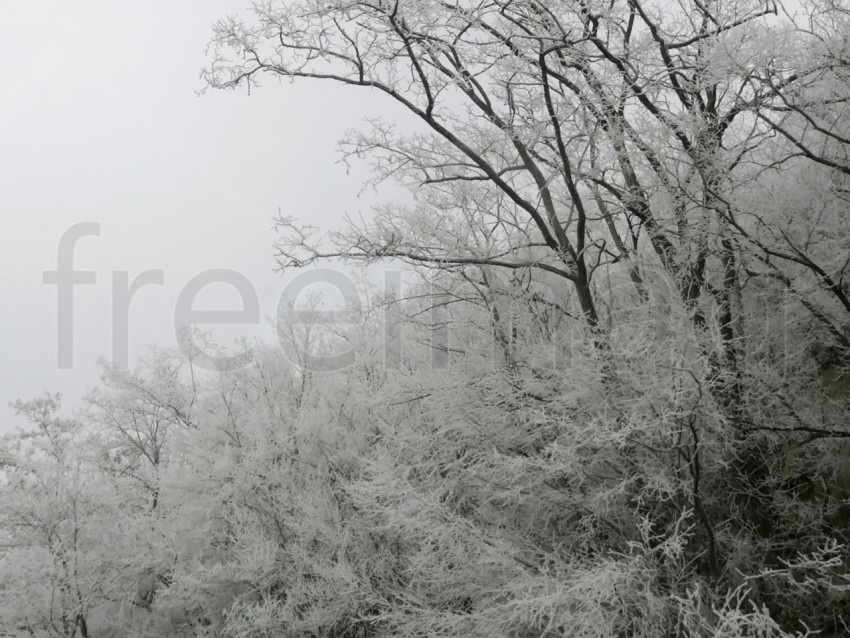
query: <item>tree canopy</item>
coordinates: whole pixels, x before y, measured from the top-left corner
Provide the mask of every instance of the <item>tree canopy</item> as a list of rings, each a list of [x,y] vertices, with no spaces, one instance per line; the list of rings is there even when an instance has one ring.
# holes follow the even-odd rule
[[[0,629],[36,636],[460,636],[777,637],[842,636],[850,632],[850,311],[848,198],[850,194],[850,7],[842,0],[797,3],[759,0],[305,0],[257,2],[250,15],[216,23],[204,80],[213,89],[255,87],[265,78],[338,83],[377,94],[408,120],[374,117],[341,141],[345,159],[371,161],[374,183],[401,185],[408,193],[328,232],[293,218],[279,218],[278,260],[282,270],[333,261],[403,264],[410,284],[400,291],[377,291],[364,284],[344,324],[299,324],[282,314],[278,346],[256,344],[247,366],[229,371],[201,371],[176,353],[156,349],[131,372],[103,366],[103,380],[72,419],[59,419],[56,396],[16,404],[35,428],[3,440],[0,506],[0,574]],[[342,367],[316,363],[342,343],[353,352]]]

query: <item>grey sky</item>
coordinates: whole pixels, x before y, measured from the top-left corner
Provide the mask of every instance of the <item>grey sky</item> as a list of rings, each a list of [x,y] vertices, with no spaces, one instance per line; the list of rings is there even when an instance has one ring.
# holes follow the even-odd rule
[[[272,315],[284,285],[274,272],[272,218],[279,211],[330,226],[346,211],[355,212],[367,205],[355,197],[361,183],[337,163],[336,140],[375,106],[369,94],[318,84],[281,85],[269,80],[261,91],[196,95],[212,21],[227,14],[245,12],[245,0],[183,0],[179,3],[102,0],[73,3],[54,1],[1,3],[0,7],[0,57],[4,79],[0,83],[0,237],[0,432],[15,422],[8,401],[32,397],[46,390],[61,392],[73,404],[96,379],[94,361],[100,355],[111,355],[112,272],[126,270],[131,280],[145,269],[163,269],[165,287],[147,286],[134,297],[130,318],[131,360],[149,343],[173,344],[173,305],[182,286],[194,275],[209,268],[230,268],[247,275],[259,293],[263,315]],[[102,236],[81,238],[75,249],[76,269],[96,271],[97,284],[75,287],[76,325],[74,370],[58,370],[56,356],[57,287],[43,284],[43,271],[55,270],[59,237],[72,225],[84,221],[99,222]],[[238,308],[240,299],[225,286],[212,286],[198,298],[198,306]],[[271,334],[270,330],[246,327],[244,335]]]

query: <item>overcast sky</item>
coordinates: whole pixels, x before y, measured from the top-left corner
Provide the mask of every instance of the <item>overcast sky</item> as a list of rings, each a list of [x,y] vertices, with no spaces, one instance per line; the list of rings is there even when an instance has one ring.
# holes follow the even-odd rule
[[[278,211],[330,227],[346,212],[357,213],[367,205],[356,197],[361,182],[337,163],[336,139],[376,110],[374,98],[363,92],[317,84],[280,84],[270,80],[257,92],[215,92],[197,96],[211,25],[216,18],[245,11],[246,0],[197,0],[133,2],[118,0],[67,2],[45,1],[0,3],[0,220],[0,260],[0,431],[8,431],[17,422],[7,402],[59,391],[72,406],[97,379],[94,363],[99,355],[112,356],[112,273],[126,270],[131,280],[146,269],[162,269],[165,286],[146,286],[134,296],[130,313],[130,358],[135,358],[150,342],[174,346],[173,317],[177,295],[189,279],[207,269],[226,268],[244,273],[258,292],[263,316],[272,316],[285,283],[274,273],[272,220]],[[56,270],[59,237],[79,221],[100,223],[100,237],[82,237],[75,247],[76,269],[96,272],[96,284],[75,286],[74,369],[60,371],[57,361],[57,287],[43,283],[43,272]],[[207,288],[196,305],[217,309],[240,308],[240,298],[224,284]],[[272,335],[271,328],[245,326],[245,336]]]

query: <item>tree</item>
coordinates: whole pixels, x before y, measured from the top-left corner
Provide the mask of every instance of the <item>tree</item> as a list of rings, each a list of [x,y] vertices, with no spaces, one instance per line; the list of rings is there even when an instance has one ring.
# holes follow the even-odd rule
[[[834,4],[817,19],[830,22],[831,33],[804,30],[780,14],[780,5],[762,0],[684,4],[667,12],[657,3],[631,0],[611,3],[577,2],[382,2],[264,3],[257,6],[257,27],[232,19],[215,25],[216,57],[206,75],[211,87],[228,88],[256,82],[261,74],[335,81],[381,92],[415,116],[425,132],[405,136],[378,119],[370,132],[353,132],[346,141],[349,154],[377,157],[377,180],[395,177],[417,187],[414,208],[382,208],[371,225],[335,235],[336,250],[323,250],[289,220],[282,220],[293,232],[281,245],[281,266],[298,265],[331,256],[370,259],[389,257],[442,266],[494,265],[505,268],[546,270],[571,281],[586,323],[595,328],[599,319],[591,285],[594,275],[617,263],[637,259],[642,233],[688,303],[696,303],[704,293],[714,290],[730,357],[735,343],[733,308],[741,257],[735,245],[754,240],[736,219],[734,194],[752,184],[750,166],[786,162],[800,146],[816,146],[796,137],[795,119],[804,123],[800,136],[828,135],[841,147],[828,107],[841,99],[823,95],[823,86],[845,66],[828,39],[840,37],[843,15]],[[776,45],[789,36],[815,53],[806,59],[781,51]],[[777,130],[796,143],[792,152],[764,154]],[[791,251],[773,258],[819,268]],[[770,257],[770,248],[756,242],[756,260]],[[630,269],[636,285],[643,285],[637,268]],[[841,168],[823,156],[814,159]]]
[[[367,263],[392,257],[424,270],[441,291],[431,302],[472,320],[505,354],[497,367],[472,368],[469,349],[450,358],[465,371],[451,386],[423,395],[419,407],[379,440],[386,456],[354,487],[377,530],[391,527],[408,551],[400,569],[414,582],[439,584],[402,604],[383,597],[385,632],[415,635],[415,621],[444,634],[493,630],[484,611],[501,601],[516,633],[591,635],[603,623],[612,635],[707,634],[737,636],[749,632],[842,631],[829,617],[847,606],[833,567],[847,556],[842,455],[829,441],[847,439],[847,403],[834,389],[848,367],[848,235],[847,4],[826,0],[795,9],[770,0],[659,1],[649,0],[480,0],[475,2],[330,0],[256,4],[252,23],[233,18],[217,22],[206,80],[213,89],[254,86],[262,76],[334,82],[370,90],[412,117],[399,126],[374,118],[368,131],[354,131],[342,142],[347,158],[372,157],[376,184],[392,178],[411,188],[409,203],[378,206],[369,221],[353,221],[327,236],[290,218],[280,220],[279,265],[288,269],[338,257]],[[559,313],[558,329],[547,328],[557,366],[510,324],[499,299],[525,302],[527,325],[547,326],[546,313]],[[493,543],[507,556],[487,582],[504,584],[493,598],[457,594],[450,604],[439,595],[448,582],[474,584],[493,563]],[[423,549],[458,543],[461,528],[484,540],[458,575]],[[585,611],[562,611],[585,581],[611,584]],[[535,297],[522,282],[543,282],[544,276],[567,283]],[[526,591],[509,590],[509,566],[523,562]],[[793,564],[807,573],[811,588],[781,580]],[[478,610],[470,626],[445,616]],[[546,578],[576,586],[566,595]],[[410,382],[434,387],[424,371]],[[565,520],[548,514],[551,510],[571,512]]]
[[[91,487],[97,473],[87,456],[87,437],[79,421],[57,417],[60,404],[59,395],[48,395],[40,399],[15,402],[14,409],[27,417],[35,429],[4,438],[3,491],[0,506],[0,570],[4,575],[0,596],[0,617],[4,626],[23,635],[42,636],[86,637],[109,602],[111,578],[105,575],[112,556],[101,544],[111,498],[110,490]]]
[[[166,462],[172,446],[172,429],[198,427],[194,424],[192,412],[196,397],[195,373],[191,363],[177,353],[153,349],[134,372],[117,369],[106,362],[101,362],[101,386],[93,390],[87,398],[88,410],[87,421],[96,426],[101,436],[108,440],[103,451],[104,468],[119,477],[128,476],[141,486],[152,510],[157,507],[159,492],[159,475]]]

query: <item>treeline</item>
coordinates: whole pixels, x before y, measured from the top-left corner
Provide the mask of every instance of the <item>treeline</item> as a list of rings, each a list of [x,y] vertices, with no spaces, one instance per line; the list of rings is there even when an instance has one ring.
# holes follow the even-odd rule
[[[375,118],[342,141],[347,161],[370,160],[376,184],[390,180],[410,189],[407,202],[390,202],[328,234],[283,217],[277,259],[284,270],[336,258],[367,265],[390,258],[420,279],[401,290],[361,290],[346,320],[305,322],[303,312],[279,317],[280,346],[256,345],[248,364],[214,372],[177,353],[155,351],[133,372],[103,368],[104,378],[74,419],[57,418],[55,396],[18,404],[35,428],[4,440],[0,543],[0,623],[14,634],[81,636],[577,636],[660,637],[841,636],[850,633],[850,457],[848,415],[850,359],[850,116],[850,10],[843,0],[783,4],[765,0],[487,0],[450,2],[423,0],[259,2],[249,20],[230,18],[216,24],[206,80],[213,89],[253,86],[263,77],[336,82],[381,96],[412,118],[398,125]]]

